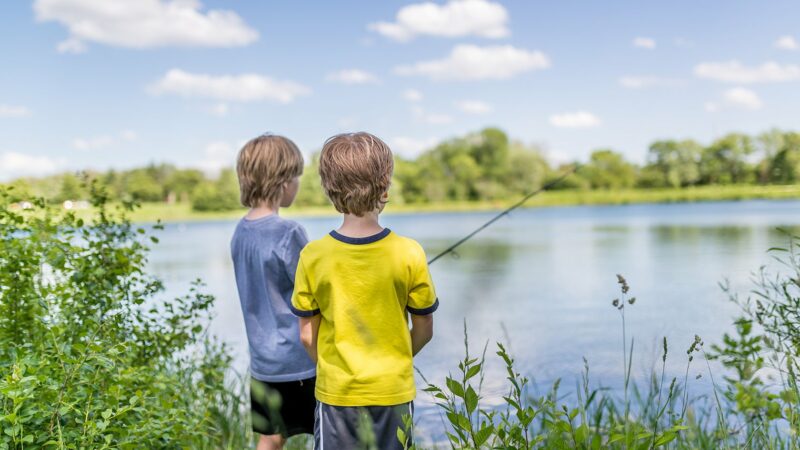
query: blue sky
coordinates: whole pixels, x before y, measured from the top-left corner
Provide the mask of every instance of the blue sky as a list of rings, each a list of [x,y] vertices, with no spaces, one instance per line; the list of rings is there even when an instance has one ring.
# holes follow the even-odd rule
[[[367,130],[384,138],[398,154],[411,157],[438,141],[491,125],[503,128],[516,140],[541,146],[553,160],[585,159],[593,149],[610,147],[643,162],[648,144],[658,138],[693,138],[706,142],[729,131],[756,133],[774,127],[797,130],[800,111],[800,3],[794,1],[554,2],[471,0],[425,2],[373,1],[303,2],[157,0],[121,1],[94,0],[37,0],[31,3],[6,1],[0,8],[0,179],[86,168],[124,168],[162,161],[213,171],[232,163],[237,149],[249,138],[269,130],[293,138],[307,154],[318,149],[326,137],[342,131]]]

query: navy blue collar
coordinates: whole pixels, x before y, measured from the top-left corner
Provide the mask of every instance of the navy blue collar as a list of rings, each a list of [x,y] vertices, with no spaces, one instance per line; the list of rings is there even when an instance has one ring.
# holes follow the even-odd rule
[[[353,244],[357,245],[366,244],[372,243],[380,240],[390,234],[391,230],[389,228],[385,228],[380,232],[371,236],[363,237],[353,237],[345,236],[341,234],[334,230],[329,233],[331,237],[339,241],[349,244]]]

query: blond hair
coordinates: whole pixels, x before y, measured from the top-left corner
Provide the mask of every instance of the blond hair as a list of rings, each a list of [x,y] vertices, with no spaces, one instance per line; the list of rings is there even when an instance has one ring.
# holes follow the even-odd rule
[[[323,188],[338,212],[360,216],[379,207],[381,203],[381,197],[389,188],[394,167],[392,153],[388,145],[374,135],[364,132],[335,135],[326,141],[320,155],[319,171]]]
[[[241,203],[247,207],[254,207],[263,202],[273,205],[279,202],[283,193],[283,184],[302,174],[304,165],[302,154],[294,142],[282,136],[269,134],[265,134],[251,140],[244,145],[237,156],[237,173],[239,181]]]

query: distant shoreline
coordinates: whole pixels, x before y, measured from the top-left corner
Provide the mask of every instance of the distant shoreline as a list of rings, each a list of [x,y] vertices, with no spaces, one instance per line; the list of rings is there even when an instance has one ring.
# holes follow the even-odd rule
[[[800,199],[800,185],[770,185],[764,186],[732,185],[730,186],[707,186],[688,188],[662,189],[588,190],[589,191],[571,190],[545,192],[530,199],[523,207],[529,208],[557,206],[642,204],[653,203],[686,203],[712,201],[730,201],[764,199]],[[129,215],[133,222],[154,222],[160,219],[164,223],[211,220],[232,220],[240,217],[245,213],[245,209],[221,212],[197,212],[192,210],[189,203],[146,203]],[[511,198],[497,201],[455,202],[405,204],[390,203],[387,207],[385,214],[406,214],[444,212],[476,212],[500,210],[510,205],[518,199]],[[331,206],[316,206],[312,207],[292,207],[281,210],[281,214],[287,217],[331,217],[337,214]]]

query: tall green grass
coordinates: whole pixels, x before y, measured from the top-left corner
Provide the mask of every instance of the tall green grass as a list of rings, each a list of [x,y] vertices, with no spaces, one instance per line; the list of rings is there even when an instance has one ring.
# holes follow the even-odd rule
[[[34,211],[12,211],[8,194],[0,190],[0,401],[0,449],[67,448],[176,448],[241,449],[255,446],[249,423],[246,378],[232,373],[228,348],[206,333],[212,299],[198,285],[184,296],[164,302],[162,282],[144,271],[151,233],[126,219],[130,205],[114,211],[101,190],[93,191],[95,208],[90,221],[70,212],[54,212],[38,200]],[[787,246],[770,250],[779,264],[779,270],[763,268],[754,274],[752,291],[742,298],[725,283],[720,286],[741,309],[732,332],[712,341],[709,351],[700,336],[679,346],[678,357],[687,365],[683,376],[667,377],[667,358],[675,358],[674,344],[662,340],[661,365],[643,380],[632,375],[636,352],[635,337],[629,335],[627,311],[638,305],[627,279],[618,275],[619,297],[609,302],[620,314],[620,378],[615,389],[606,389],[593,382],[587,362],[575,389],[563,389],[559,380],[539,394],[526,374],[520,374],[508,345],[487,343],[475,354],[464,326],[464,358],[453,363],[454,372],[440,385],[427,382],[422,394],[431,396],[443,420],[438,449],[800,449],[800,391],[797,380],[800,345],[800,243],[789,235]],[[505,393],[501,407],[492,406],[483,393],[487,358],[496,358],[505,368]],[[709,395],[693,396],[691,370],[701,368],[714,386]],[[290,439],[289,449],[310,448],[309,437]],[[411,423],[397,433],[401,443],[411,432]],[[714,374],[708,360],[717,360],[725,370]],[[363,425],[365,448],[369,448],[369,424]]]

